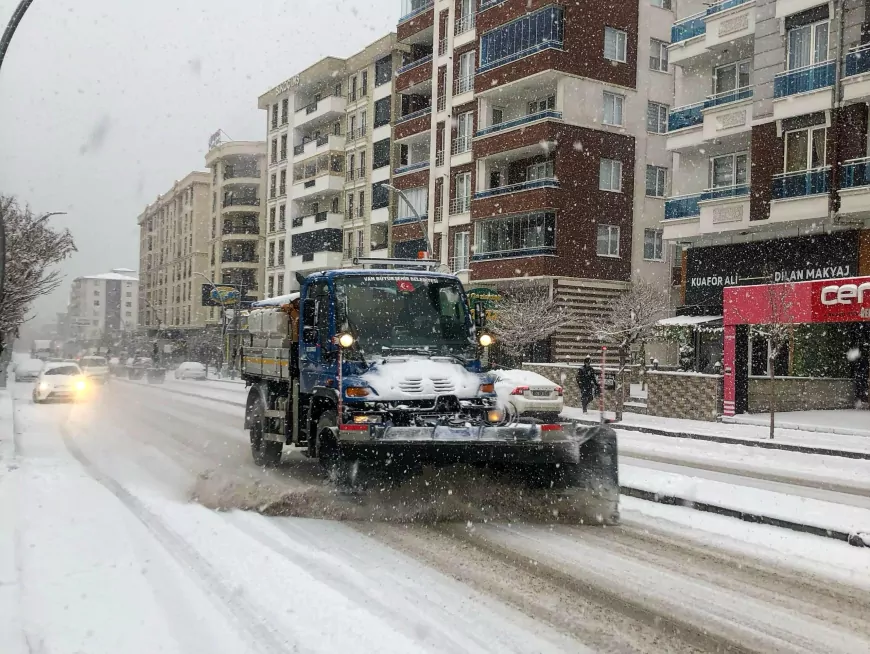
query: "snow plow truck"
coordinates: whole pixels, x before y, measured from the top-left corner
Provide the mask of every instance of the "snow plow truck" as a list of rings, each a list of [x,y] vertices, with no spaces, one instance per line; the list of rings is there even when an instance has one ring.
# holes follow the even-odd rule
[[[613,523],[618,520],[617,436],[610,426],[584,428],[568,423],[549,423],[508,417],[500,410],[492,378],[483,371],[480,355],[493,338],[487,333],[483,306],[470,307],[463,287],[457,276],[430,271],[423,261],[377,260],[378,269],[338,269],[298,277],[300,292],[252,304],[242,348],[242,375],[248,386],[245,420],[254,462],[262,466],[278,466],[285,445],[302,448],[305,455],[317,458],[332,479],[355,486],[363,469],[399,483],[425,466],[460,464],[487,466],[515,473],[533,487],[566,490],[576,489],[599,522]]]

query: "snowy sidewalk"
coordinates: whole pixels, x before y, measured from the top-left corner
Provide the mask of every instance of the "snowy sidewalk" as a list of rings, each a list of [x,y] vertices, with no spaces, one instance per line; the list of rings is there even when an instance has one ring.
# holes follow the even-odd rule
[[[853,456],[857,458],[870,458],[870,430],[866,436],[776,427],[775,440],[770,441],[767,426],[751,424],[737,424],[700,421],[625,413],[622,422],[612,424],[619,431],[632,431],[672,437],[706,440],[723,443],[748,444],[774,449],[782,449],[840,456]],[[577,407],[565,407],[562,416],[583,423],[598,424],[599,412],[590,410],[586,415]],[[605,416],[611,420],[614,414],[608,411]]]
[[[14,425],[13,416],[14,408],[12,398],[11,389],[8,388],[4,389],[0,389],[0,466],[7,466],[14,456],[15,447],[14,440]]]

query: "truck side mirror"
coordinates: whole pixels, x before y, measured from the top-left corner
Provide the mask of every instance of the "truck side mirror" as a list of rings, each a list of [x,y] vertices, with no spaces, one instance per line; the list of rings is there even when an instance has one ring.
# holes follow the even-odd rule
[[[312,298],[308,298],[302,301],[302,322],[305,327],[312,327],[315,325],[316,309],[316,301]]]
[[[485,327],[486,323],[486,311],[484,306],[482,302],[476,301],[474,304],[474,321],[475,327],[479,330]]]

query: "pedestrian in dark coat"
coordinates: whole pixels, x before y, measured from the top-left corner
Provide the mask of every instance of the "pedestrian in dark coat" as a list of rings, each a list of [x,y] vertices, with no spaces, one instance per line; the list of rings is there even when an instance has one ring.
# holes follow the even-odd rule
[[[576,377],[576,381],[578,385],[581,397],[583,413],[587,413],[587,407],[593,400],[595,395],[600,392],[599,383],[595,371],[591,365],[591,357],[587,356],[584,361],[584,365],[578,370]]]

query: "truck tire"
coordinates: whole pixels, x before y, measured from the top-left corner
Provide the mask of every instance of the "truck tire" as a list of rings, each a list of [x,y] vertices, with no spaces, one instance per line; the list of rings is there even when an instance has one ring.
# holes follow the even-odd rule
[[[250,425],[250,441],[253,460],[256,465],[264,467],[275,467],[280,464],[283,450],[283,443],[266,440],[263,435],[265,422],[265,410],[259,398],[251,408]]]
[[[332,430],[337,426],[337,411],[329,410],[321,414],[318,420],[316,430],[317,437],[316,446],[317,456],[322,469],[340,488],[346,491],[358,491],[365,487],[365,475],[361,465],[358,461],[349,459],[343,454]]]

